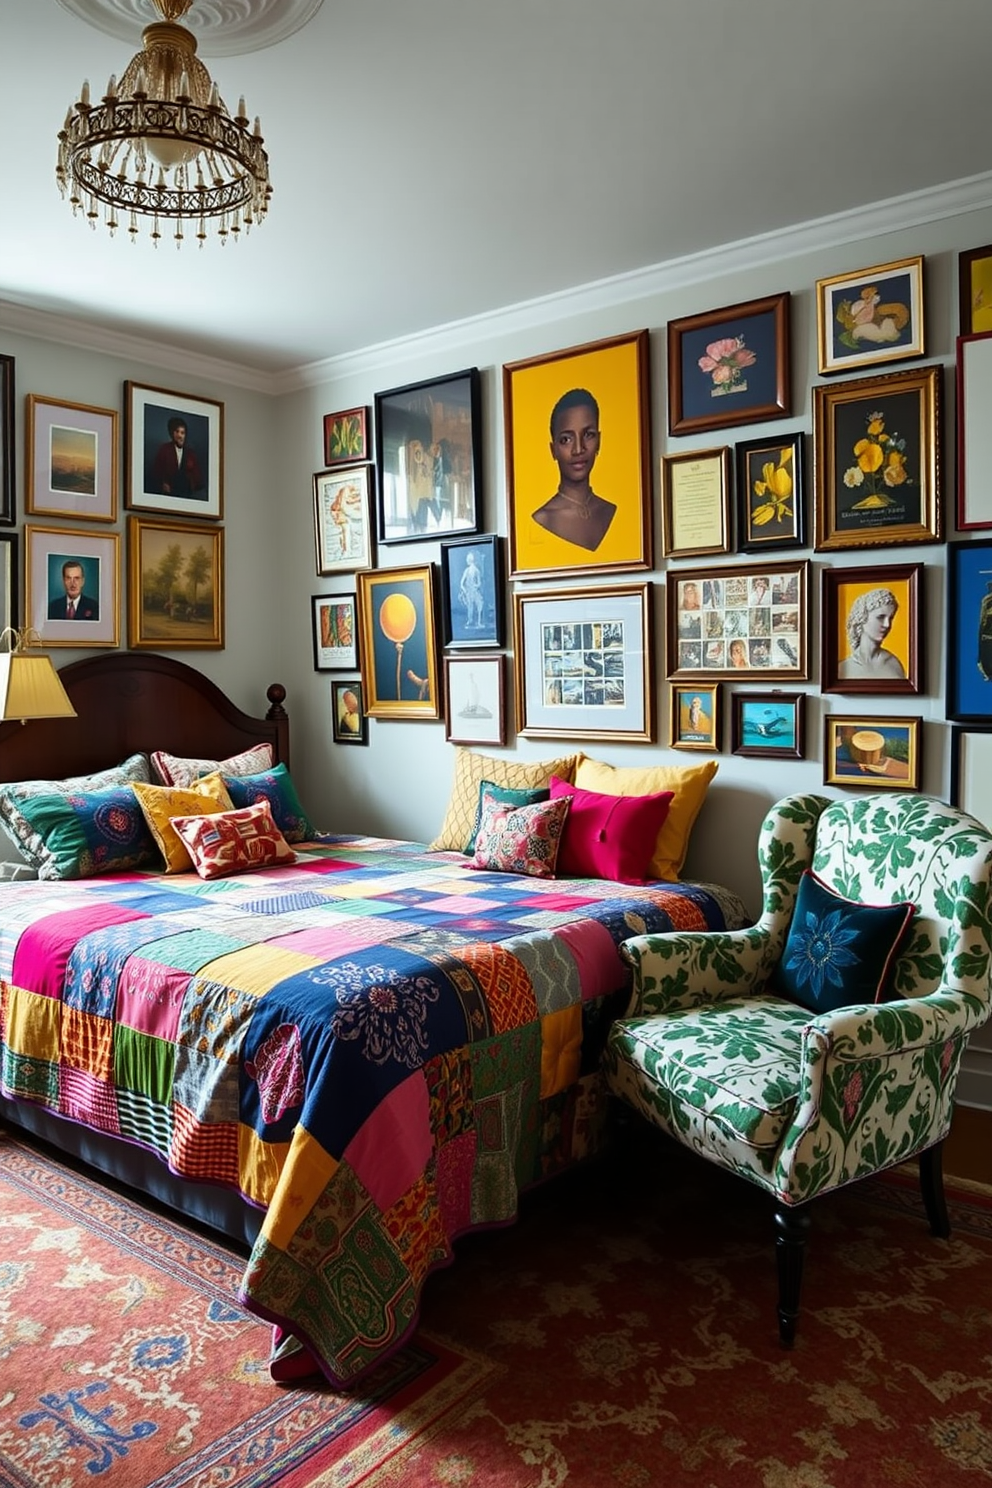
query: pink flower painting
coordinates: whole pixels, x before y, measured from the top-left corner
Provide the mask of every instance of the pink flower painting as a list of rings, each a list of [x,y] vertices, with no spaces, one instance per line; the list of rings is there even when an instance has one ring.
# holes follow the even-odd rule
[[[757,359],[755,353],[745,346],[743,336],[719,339],[709,344],[704,355],[698,359],[699,368],[712,378],[711,398],[747,390],[747,380],[743,375],[744,369],[755,364]]]

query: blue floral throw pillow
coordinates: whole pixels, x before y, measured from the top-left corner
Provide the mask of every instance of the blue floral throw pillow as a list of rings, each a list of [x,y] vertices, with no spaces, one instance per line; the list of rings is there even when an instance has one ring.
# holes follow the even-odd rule
[[[884,1000],[898,952],[917,907],[905,901],[891,905],[866,905],[838,896],[808,869],[801,879],[795,910],[781,959],[772,980],[772,990],[817,1014],[853,1004],[866,1004]]]
[[[297,844],[315,839],[317,833],[304,810],[286,766],[281,763],[268,770],[240,777],[231,776],[221,773],[220,777],[229,794],[235,809],[243,809],[264,800],[268,801],[274,822],[288,843]],[[213,780],[213,775],[204,778]]]
[[[160,865],[162,860],[134,791],[129,784],[95,791],[32,796],[21,803],[20,809],[43,848],[38,869],[40,879],[78,879]]]

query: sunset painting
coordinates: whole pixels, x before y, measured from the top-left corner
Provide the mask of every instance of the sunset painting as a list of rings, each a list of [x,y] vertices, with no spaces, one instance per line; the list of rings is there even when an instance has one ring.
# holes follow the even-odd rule
[[[98,453],[96,432],[52,424],[50,431],[50,489],[54,492],[69,492],[79,495],[96,496]]]

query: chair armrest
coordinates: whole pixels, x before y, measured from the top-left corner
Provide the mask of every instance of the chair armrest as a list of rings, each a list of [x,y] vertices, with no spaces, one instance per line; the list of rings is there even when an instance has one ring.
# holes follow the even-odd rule
[[[773,936],[763,921],[754,927],[733,931],[680,932],[635,936],[621,943],[620,953],[633,970],[632,994],[625,1016],[649,1015],[721,1001],[761,988],[778,958],[781,937]]]

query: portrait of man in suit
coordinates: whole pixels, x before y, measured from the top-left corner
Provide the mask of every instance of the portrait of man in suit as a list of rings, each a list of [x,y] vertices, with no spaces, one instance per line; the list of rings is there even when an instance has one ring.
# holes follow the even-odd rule
[[[63,558],[59,570],[60,580],[49,587],[48,620],[73,620],[94,622],[100,620],[99,599],[85,593],[86,567],[80,559],[68,556]],[[58,558],[54,556],[52,563],[58,564]]]

